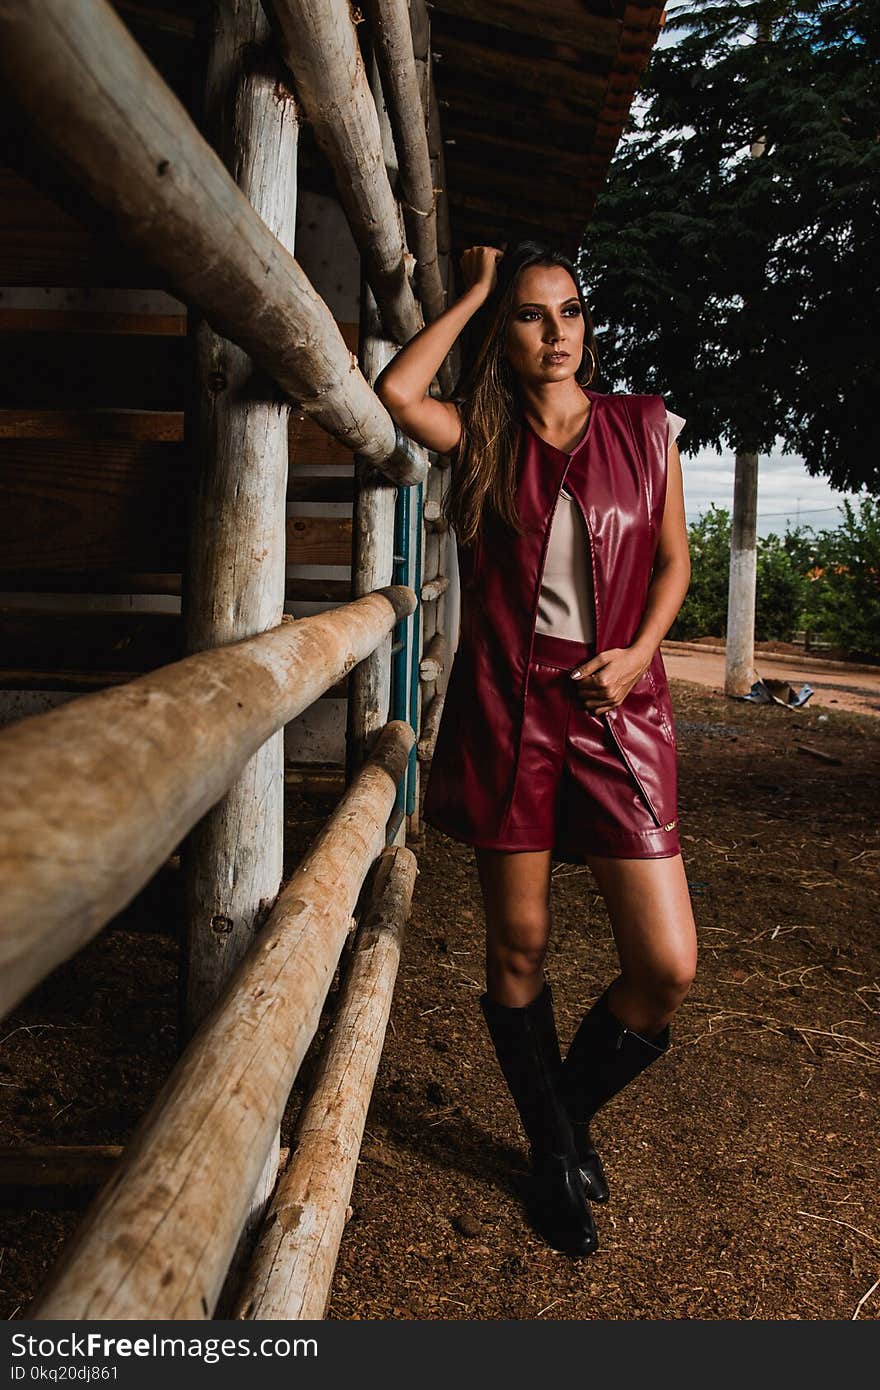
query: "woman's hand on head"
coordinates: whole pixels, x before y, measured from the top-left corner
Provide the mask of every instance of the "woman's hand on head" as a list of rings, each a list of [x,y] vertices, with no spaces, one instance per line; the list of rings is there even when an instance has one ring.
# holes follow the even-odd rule
[[[497,286],[498,280],[497,266],[504,253],[498,248],[487,246],[472,246],[464,251],[460,259],[464,289],[480,288],[486,299]]]
[[[602,651],[574,669],[570,677],[575,687],[576,698],[584,709],[591,713],[599,715],[621,704],[632,688],[644,674],[647,667],[643,654],[631,647]]]

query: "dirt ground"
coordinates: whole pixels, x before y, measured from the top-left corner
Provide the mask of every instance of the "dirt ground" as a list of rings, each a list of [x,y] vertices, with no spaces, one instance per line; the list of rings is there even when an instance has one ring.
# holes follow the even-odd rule
[[[855,666],[849,671],[842,671],[839,664],[828,664],[814,659],[804,664],[800,651],[792,645],[761,643],[755,655],[755,673],[762,679],[787,681],[797,692],[805,682],[814,692],[809,702],[812,706],[880,715],[880,667]],[[725,660],[721,649],[700,652],[698,644],[664,643],[663,652],[665,667],[670,677],[710,687],[722,694],[725,680]]]
[[[680,822],[701,947],[697,980],[677,1019],[670,1053],[605,1109],[594,1127],[612,1187],[611,1202],[595,1209],[602,1247],[592,1259],[573,1260],[549,1250],[525,1223],[520,1196],[526,1149],[476,1003],[483,984],[482,913],[472,851],[428,828],[384,1053],[375,1090],[328,1314],[333,1319],[873,1319],[880,1318],[880,1163],[876,1141],[880,1088],[880,942],[877,934],[880,851],[875,827],[880,775],[880,730],[876,718],[809,705],[800,712],[741,704],[700,686],[672,679],[680,755]],[[170,867],[97,941],[48,979],[1,1030],[0,1097],[8,1143],[123,1143],[172,1064],[176,1046],[176,876]],[[563,1044],[617,967],[607,917],[588,870],[559,864],[553,875],[554,928],[548,965]],[[21,1317],[80,1213],[21,1209],[0,1212],[0,1308],[4,1317]],[[330,798],[291,796],[291,864],[333,806]],[[799,743],[827,753],[835,762],[797,751]],[[307,1085],[316,1047],[300,1074]]]

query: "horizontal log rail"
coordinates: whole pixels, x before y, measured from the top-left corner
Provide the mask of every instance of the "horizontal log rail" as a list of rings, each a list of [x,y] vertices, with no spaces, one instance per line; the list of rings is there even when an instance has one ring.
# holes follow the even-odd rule
[[[0,71],[7,94],[86,191],[109,213],[122,240],[146,256],[168,276],[176,294],[199,309],[217,331],[241,346],[293,402],[348,447],[364,456],[394,482],[407,486],[423,480],[427,466],[424,454],[404,436],[362,376],[328,308],[293,257],[265,225],[107,0],[4,0],[0,5]]]
[[[395,624],[415,609],[416,595],[404,586],[390,586],[327,613],[299,620],[286,619],[279,627],[243,641],[193,655],[122,686],[75,699],[50,712],[21,720],[0,732],[0,859],[4,908],[0,923],[0,1013],[7,1010],[59,963],[69,957],[132,899],[196,822],[216,803],[264,741],[311,704],[375,649]]]
[[[436,632],[425,647],[420,661],[419,676],[420,681],[428,684],[436,682],[441,676],[446,666],[448,658],[448,645],[444,635],[440,632]]]
[[[449,587],[449,578],[446,576],[437,576],[423,584],[420,595],[422,603],[427,603],[434,602],[442,595],[446,593]]]
[[[409,725],[398,720],[386,726],[373,752],[285,887],[266,923],[132,1139],[123,1159],[29,1314],[41,1319],[204,1319],[212,1316],[255,1187],[277,1130],[291,1086],[316,1029],[366,875],[384,847],[387,819],[415,737]]]
[[[405,931],[418,867],[411,850],[393,845],[380,856],[370,888],[370,901],[359,926],[329,1041],[322,1053],[313,1091],[298,1120],[295,1155],[276,1190],[249,1270],[243,1282],[233,1315],[243,1319],[317,1320],[324,1317],[353,1185],[367,1112],[383,1047]]]

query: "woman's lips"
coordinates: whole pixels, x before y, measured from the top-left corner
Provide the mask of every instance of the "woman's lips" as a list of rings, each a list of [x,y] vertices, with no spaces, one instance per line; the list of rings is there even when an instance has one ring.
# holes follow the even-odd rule
[[[560,352],[558,353],[553,353],[545,355],[545,360],[551,363],[557,363],[567,359],[570,355],[566,352]]]

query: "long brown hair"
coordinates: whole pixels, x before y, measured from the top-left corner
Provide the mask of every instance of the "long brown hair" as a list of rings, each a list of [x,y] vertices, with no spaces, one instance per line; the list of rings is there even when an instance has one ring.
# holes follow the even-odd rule
[[[521,420],[520,404],[516,376],[507,359],[505,349],[508,327],[515,305],[516,285],[521,272],[533,265],[560,266],[567,270],[575,284],[585,323],[584,351],[575,379],[583,386],[591,381],[598,363],[592,321],[575,267],[569,258],[553,247],[528,239],[508,248],[498,264],[498,285],[468,324],[462,337],[463,367],[450,399],[459,407],[463,432],[455,453],[451,482],[442,509],[461,546],[472,545],[480,530],[484,507],[488,506],[518,534],[523,534],[515,503],[516,473]]]

